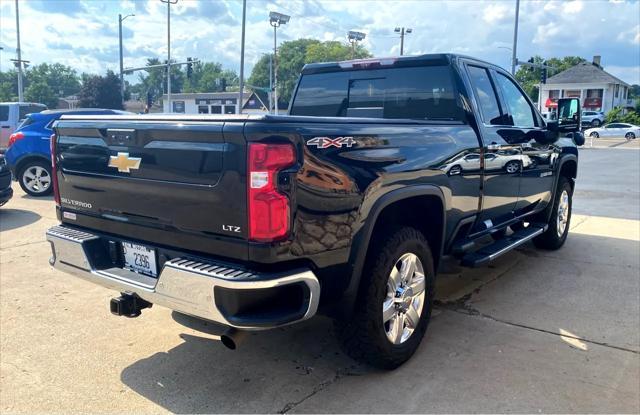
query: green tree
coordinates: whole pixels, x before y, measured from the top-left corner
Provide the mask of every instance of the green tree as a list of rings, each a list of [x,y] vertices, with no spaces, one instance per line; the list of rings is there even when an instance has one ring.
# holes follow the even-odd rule
[[[82,74],[82,86],[79,93],[80,107],[91,108],[123,109],[120,93],[120,79],[113,71],[109,70],[105,76]]]
[[[223,70],[222,64],[214,62],[198,62],[193,64],[193,70],[191,78],[186,78],[186,73],[185,74],[184,92],[219,92],[222,90],[221,79],[225,79],[227,90],[237,89],[239,85],[239,78],[235,71],[229,70]],[[185,67],[183,72],[187,72]]]
[[[528,66],[521,65],[516,72],[515,77],[525,91],[534,102],[538,102],[539,86],[542,74],[542,69],[538,68],[532,68]],[[578,64],[585,61],[583,58],[575,56],[568,56],[561,58],[552,58],[546,59],[546,64],[554,68],[553,70],[548,70],[548,78]],[[535,64],[541,64],[545,62],[545,59],[537,55],[532,58]]]
[[[289,101],[301,70],[305,64],[319,62],[348,60],[352,58],[352,51],[351,47],[336,41],[329,41],[323,42],[313,39],[300,39],[293,41],[283,42],[279,49],[277,67],[279,101],[285,102]],[[255,65],[248,80],[248,84],[264,88],[269,86],[269,55],[263,55]],[[364,58],[372,56],[364,47],[358,46],[353,57],[358,58]]]
[[[155,68],[139,73],[139,79],[142,84],[141,92],[146,95],[147,92],[150,92],[154,101],[160,99],[165,92],[166,94],[166,68],[163,67]],[[185,75],[179,67],[173,66],[171,69],[171,89],[172,93],[178,93],[182,91],[185,83]],[[156,65],[166,63],[166,60],[162,62],[158,59],[152,58],[147,60],[147,65]]]
[[[640,125],[640,114],[637,107],[633,110],[627,110],[625,114],[621,107],[615,107],[607,113],[605,119],[605,123],[620,122],[625,123],[629,123],[635,125]]]
[[[44,80],[39,79],[31,81],[25,91],[25,100],[32,102],[42,103],[46,105],[50,108],[56,108],[58,103],[58,98],[59,94],[56,94],[53,90]]]
[[[17,72],[14,68],[10,70],[5,72],[0,72],[0,101],[17,101],[18,92],[17,91]]]

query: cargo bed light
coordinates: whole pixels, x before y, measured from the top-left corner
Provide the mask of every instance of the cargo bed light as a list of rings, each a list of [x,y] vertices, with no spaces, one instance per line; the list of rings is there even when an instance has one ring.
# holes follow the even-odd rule
[[[344,69],[354,68],[363,67],[361,68],[380,66],[387,66],[392,65],[398,60],[395,58],[384,58],[380,59],[368,59],[347,61],[339,62],[339,66]]]
[[[248,147],[248,163],[249,183],[248,187],[249,239],[260,242],[270,242],[286,237],[289,231],[290,211],[289,200],[287,196],[279,192],[277,188],[277,175],[279,171],[294,164],[296,160],[294,147],[289,144],[274,144],[250,143]]]

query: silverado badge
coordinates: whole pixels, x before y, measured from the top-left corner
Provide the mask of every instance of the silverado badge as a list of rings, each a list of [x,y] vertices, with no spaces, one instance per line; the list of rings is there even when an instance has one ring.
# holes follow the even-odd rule
[[[129,157],[129,153],[123,152],[118,152],[116,156],[110,156],[108,166],[111,167],[117,168],[119,172],[130,173],[130,169],[138,169],[140,165],[141,158],[133,157]]]

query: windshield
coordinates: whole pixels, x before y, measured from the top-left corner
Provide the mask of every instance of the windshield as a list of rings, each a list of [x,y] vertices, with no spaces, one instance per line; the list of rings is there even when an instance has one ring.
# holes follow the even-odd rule
[[[418,67],[392,68],[324,73],[303,75],[290,111],[290,115],[345,117],[372,117],[394,119],[442,120],[462,120],[462,111],[457,102],[451,68],[447,66],[422,66]]]

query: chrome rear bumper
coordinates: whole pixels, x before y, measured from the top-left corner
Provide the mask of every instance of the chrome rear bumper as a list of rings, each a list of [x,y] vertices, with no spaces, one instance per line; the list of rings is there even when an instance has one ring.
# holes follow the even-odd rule
[[[96,250],[104,249],[104,237],[62,225],[48,229],[46,236],[52,247],[51,265],[60,270],[105,287],[124,293],[134,294],[147,301],[183,313],[243,329],[263,329],[298,322],[312,317],[317,311],[320,293],[320,285],[317,278],[311,270],[303,269],[287,273],[269,274],[256,273],[209,261],[195,260],[189,257],[178,257],[165,261],[157,279],[118,267],[97,267]],[[258,290],[270,290],[275,293],[278,289],[293,286],[299,286],[302,293],[299,309],[275,319],[273,323],[260,318],[233,318],[221,304],[216,304],[216,298],[238,291],[240,295],[254,293]]]

